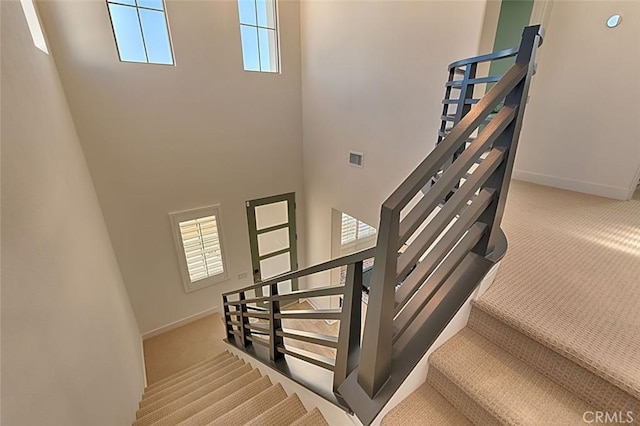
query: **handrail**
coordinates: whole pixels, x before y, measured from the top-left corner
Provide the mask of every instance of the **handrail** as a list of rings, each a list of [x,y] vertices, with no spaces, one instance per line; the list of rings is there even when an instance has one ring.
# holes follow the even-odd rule
[[[516,56],[518,52],[518,47],[514,47],[500,51],[494,52],[487,54],[474,57],[467,58],[453,62],[448,67],[449,70],[470,64],[474,64],[484,62],[493,61],[499,59]]]
[[[308,267],[303,269],[290,272],[273,277],[265,281],[261,281],[253,285],[228,292],[222,294],[222,296],[227,296],[238,293],[248,291],[275,284],[292,279],[298,278],[332,269],[338,267],[375,257],[374,256],[375,247],[373,247],[359,252],[347,255]]]
[[[505,97],[524,77],[527,72],[527,63],[522,64],[516,64],[509,69],[501,80],[493,86],[490,90],[451,131],[434,149],[425,159],[402,183],[383,204],[383,207],[395,211],[404,208],[409,202],[424,186],[433,175],[438,172],[444,158],[449,157],[459,146],[463,144],[466,140],[481,123]]]
[[[536,48],[543,42],[541,26],[525,27],[519,47],[450,63],[438,144],[382,204],[376,247],[277,276],[222,295],[228,343],[237,345],[317,393],[318,389],[294,362],[304,362],[331,371],[331,394],[323,396],[357,415],[364,424],[370,424],[490,269],[499,259],[506,247],[500,227],[530,83],[535,67]],[[279,283],[346,266],[345,284],[280,293]],[[282,329],[282,320],[337,319],[340,323],[338,338],[297,330]],[[295,298],[342,296],[341,308],[295,311],[279,309],[281,302]],[[361,307],[364,259],[374,258],[364,334],[361,339]],[[503,76],[477,77],[478,63],[513,57],[516,61]],[[290,346],[285,338],[335,348],[335,361]],[[487,93],[477,100],[473,97],[476,85],[494,83]],[[401,214],[421,190],[425,194],[401,220]],[[263,327],[249,322],[251,317],[267,320]],[[257,290],[269,286],[269,297]],[[257,313],[249,304],[265,306]],[[254,298],[247,298],[246,292],[256,291]],[[461,80],[454,80],[456,74],[465,74]],[[450,98],[453,87],[458,98]]]
[[[417,353],[394,353],[394,343],[399,338],[397,332],[413,327],[413,332],[401,339],[404,343],[429,321],[434,321],[429,327],[432,338],[437,335],[434,330],[443,329],[447,322],[447,315],[452,315],[458,310],[461,296],[469,295],[479,282],[479,274],[486,273],[482,260],[491,263],[489,259],[497,245],[503,213],[530,82],[535,66],[535,52],[541,41],[540,26],[531,26],[524,29],[519,48],[478,57],[471,61],[467,60],[463,78],[459,83],[461,90],[453,126],[422,163],[408,176],[382,205],[369,303],[362,344],[362,356],[354,379],[345,383],[344,390],[364,394],[352,397],[354,402],[363,398],[373,400],[388,382],[394,369],[402,369],[409,359],[415,363],[434,341],[421,339],[416,345]],[[439,314],[433,317],[421,313],[428,299],[401,300],[421,312],[407,312],[395,304],[396,288],[408,279],[417,270],[425,271],[418,266],[426,252],[438,238],[453,239],[452,228],[446,227],[467,209],[468,201],[474,199],[478,189],[491,191],[495,194],[491,201],[475,214],[471,226],[484,231],[461,254],[460,260],[473,259],[466,262],[451,263],[450,269],[442,270],[441,280],[437,286],[433,276],[426,277],[423,287],[445,292],[436,298]],[[441,171],[446,180],[427,189],[423,204],[419,203],[420,211],[408,217],[420,219],[429,216],[429,208],[440,201],[447,188],[451,191],[444,199],[442,208],[398,256],[400,246],[409,236],[409,231],[420,228],[415,224],[401,225],[400,213],[420,191],[425,191],[425,185]],[[476,78],[477,62],[495,59],[516,53],[515,63],[475,106],[461,109],[473,95],[475,85],[495,78]],[[469,148],[475,149],[486,140],[491,140],[489,153],[474,171],[470,172],[462,186],[458,177],[465,173],[471,154],[465,155],[467,140],[477,129],[480,133]],[[472,272],[474,277],[443,286],[447,276],[462,277],[464,268]],[[494,116],[487,127],[479,128],[502,102],[505,108]],[[453,251],[436,252],[433,257],[445,257],[445,263]],[[402,325],[398,330],[395,315],[402,311]],[[401,367],[394,367],[394,357],[404,357],[404,361],[397,361]],[[446,84],[446,98],[449,98],[452,84]],[[446,245],[435,245],[433,250],[445,250]],[[418,325],[408,324],[418,317],[422,318]],[[453,295],[448,303],[443,302],[449,295]],[[492,125],[497,116],[501,120]],[[455,73],[450,70],[450,81]],[[465,64],[464,60],[453,65]],[[460,268],[460,274],[454,274]]]

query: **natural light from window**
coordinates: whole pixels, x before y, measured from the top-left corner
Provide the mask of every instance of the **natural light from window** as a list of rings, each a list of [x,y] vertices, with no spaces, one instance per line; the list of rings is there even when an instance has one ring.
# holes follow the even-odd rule
[[[42,51],[47,54],[49,53],[48,50],[41,25],[34,5],[33,0],[21,0],[21,4],[33,41],[35,46]]]
[[[228,279],[228,274],[225,259],[220,212],[220,205],[179,212],[170,214],[176,248],[181,271],[184,288],[188,292],[200,289]]]
[[[271,72],[275,73],[279,71],[279,54],[277,24],[276,0],[238,0],[238,6],[240,27],[244,69],[246,71]]]
[[[342,214],[341,231],[341,245],[345,245],[372,237],[376,234],[376,229],[373,227],[343,212]]]
[[[120,60],[126,62],[150,63],[154,64],[173,65],[174,61],[163,0],[107,0],[112,25]]]

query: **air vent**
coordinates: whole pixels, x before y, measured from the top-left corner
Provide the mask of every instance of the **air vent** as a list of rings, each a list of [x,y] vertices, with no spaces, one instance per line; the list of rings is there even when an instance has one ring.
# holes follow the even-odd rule
[[[363,154],[361,153],[350,151],[349,154],[349,164],[355,166],[359,167],[363,167]]]

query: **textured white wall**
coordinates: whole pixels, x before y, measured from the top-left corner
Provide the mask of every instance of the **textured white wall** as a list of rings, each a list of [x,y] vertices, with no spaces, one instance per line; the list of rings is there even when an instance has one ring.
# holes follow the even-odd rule
[[[436,140],[448,63],[477,54],[481,36],[485,6],[485,1],[452,2],[448,1],[320,1],[304,0],[301,7],[303,86],[304,169],[307,235],[307,259],[310,264],[330,258],[331,208],[337,209],[378,227],[380,204],[432,149]],[[364,168],[356,168],[347,164],[348,150],[364,152]],[[320,284],[328,277],[319,277],[315,283]]]
[[[144,384],[140,335],[109,238],[91,179],[53,60],[33,45],[20,4],[16,1],[2,1],[2,80],[2,131],[1,187],[2,315],[2,371],[1,424],[6,425],[101,425],[108,426],[131,424]]]
[[[640,94],[640,85],[633,83],[633,70],[640,68],[640,1],[554,1],[551,8],[544,43],[540,51],[538,72],[534,78],[514,170],[514,177],[547,185],[614,198],[625,199],[631,196],[640,172],[640,114],[637,104]],[[621,25],[613,29],[606,28],[605,21],[616,12],[624,16]]]
[[[220,293],[253,282],[244,201],[294,191],[302,202],[299,4],[293,0],[279,3],[282,74],[243,72],[236,1],[190,1],[170,0],[166,3],[176,62],[176,67],[119,62],[104,0],[77,2],[41,2],[40,8],[114,247],[140,328],[143,333],[220,305]],[[183,288],[167,213],[220,203],[230,280],[186,295]],[[298,214],[299,230],[303,230],[300,208]],[[247,278],[237,278],[244,271]]]

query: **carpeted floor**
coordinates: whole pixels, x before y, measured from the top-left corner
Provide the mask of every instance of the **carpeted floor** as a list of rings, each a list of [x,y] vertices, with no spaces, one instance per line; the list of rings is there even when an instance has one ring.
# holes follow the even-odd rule
[[[201,361],[212,357],[226,350],[226,344],[222,341],[225,337],[224,327],[220,315],[214,314],[205,317],[157,336],[147,339],[143,342],[147,379],[149,385],[153,384],[186,368]]]
[[[640,398],[640,192],[636,192],[634,200],[623,202],[520,182],[513,182],[503,222],[503,228],[509,241],[508,251],[494,283],[478,303],[479,307],[527,335],[534,338],[608,381],[615,384],[636,397]]]

